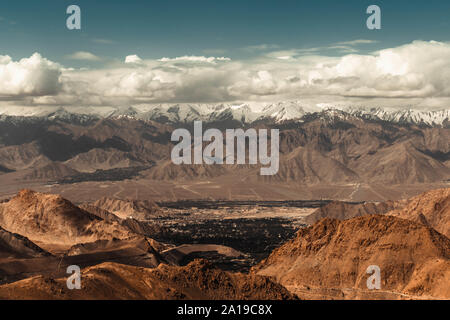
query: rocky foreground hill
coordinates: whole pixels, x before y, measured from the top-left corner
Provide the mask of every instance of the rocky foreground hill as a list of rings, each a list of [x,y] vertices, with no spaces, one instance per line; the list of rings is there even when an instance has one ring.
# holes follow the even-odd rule
[[[431,227],[448,237],[450,237],[450,188],[445,189],[433,190],[419,195],[410,199],[403,205],[398,206],[396,209],[388,211],[387,214],[394,216],[419,222]]]
[[[304,299],[450,299],[450,240],[448,236],[449,188],[430,191],[407,200],[378,203],[347,204],[332,202],[318,209],[309,216],[310,226],[299,229],[295,237],[278,248],[252,268],[250,274],[224,271],[204,260],[198,260],[182,266],[183,250],[170,244],[156,241],[150,236],[161,231],[155,221],[145,221],[127,217],[134,214],[138,217],[144,211],[146,220],[162,209],[152,202],[115,201],[104,199],[96,204],[105,207],[100,208],[92,204],[79,207],[59,196],[24,190],[10,200],[0,204],[0,298],[11,299],[293,299],[298,297]],[[67,290],[65,283],[66,279],[65,268],[74,264],[82,267],[83,290]],[[380,270],[381,289],[368,290],[368,266],[378,266]],[[204,246],[188,246],[189,254],[197,250],[237,252],[229,247],[210,245]],[[104,208],[117,211],[118,216]],[[177,260],[170,253],[177,252]]]
[[[94,206],[88,207],[93,213],[80,208],[60,196],[23,190],[17,196],[6,202],[0,204],[0,285],[0,299],[235,299],[296,299],[296,296],[290,293],[285,288],[266,277],[222,271],[214,267],[207,261],[197,260],[184,267],[175,265],[174,259],[166,259],[164,251],[172,246],[160,243],[147,236],[154,230],[141,221],[129,218],[123,219],[103,209]],[[65,269],[70,265],[78,265],[82,267],[83,290],[67,290]],[[104,200],[96,203],[100,205],[108,204],[110,208],[120,208],[120,212],[142,208],[146,202],[125,207],[122,202],[108,202]],[[47,248],[50,252],[43,250],[40,246]]]
[[[368,215],[347,220],[324,219],[310,227],[300,230],[296,238],[276,250],[266,259],[253,269],[256,274],[276,277],[277,281],[296,293],[322,298],[341,298],[356,297],[363,298],[371,295],[366,284],[368,276],[365,272],[370,265],[380,266],[381,274],[381,288],[387,296],[435,298],[450,299],[450,239],[428,227],[418,223],[390,216]],[[381,294],[374,291],[373,296]]]
[[[333,202],[318,209],[305,219],[312,225],[298,231],[296,238],[277,249],[266,259],[252,269],[257,274],[272,276],[293,292],[304,298],[350,299],[357,298],[376,298],[403,299],[426,298],[450,299],[450,241],[448,237],[450,210],[450,189],[446,188],[427,192],[407,200],[383,203],[347,204],[340,202]],[[367,268],[371,265],[379,266],[381,271],[381,291],[371,291],[367,289]]]
[[[103,220],[92,214],[74,205],[67,200],[57,195],[53,195],[34,192],[30,190],[23,190],[9,201],[0,205],[0,225],[7,230],[25,236],[32,241],[41,244],[41,246],[52,246],[69,247],[78,243],[97,241],[95,240],[118,238],[124,239],[133,236],[131,232],[117,223]]]
[[[282,286],[263,276],[238,274],[226,272],[212,268],[207,261],[197,260],[184,267],[177,267],[162,265],[154,269],[140,268],[114,263],[105,263],[82,270],[83,280],[83,290],[68,290],[66,284],[66,278],[56,279],[39,276],[6,285],[0,286],[0,299],[118,299],[179,300],[183,299],[206,300],[218,299],[225,300],[278,300],[297,299],[297,297]]]
[[[334,201],[318,209],[304,219],[307,224],[313,224],[323,218],[335,218],[340,220],[344,220],[359,216],[371,214],[384,214],[410,220],[424,224],[433,228],[448,237],[450,237],[450,188],[446,188],[428,191],[411,198],[397,201],[375,202],[369,202],[357,204],[347,203],[340,201]]]

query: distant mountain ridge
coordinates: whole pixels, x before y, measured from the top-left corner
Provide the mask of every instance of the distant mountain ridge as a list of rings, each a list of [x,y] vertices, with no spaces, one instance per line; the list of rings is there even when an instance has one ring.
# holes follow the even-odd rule
[[[450,127],[405,124],[369,119],[365,116],[356,116],[338,109],[329,109],[313,113],[309,109],[300,120],[286,120],[276,123],[274,110],[286,111],[285,105],[278,104],[261,110],[272,118],[257,119],[248,106],[209,106],[211,114],[191,108],[173,107],[140,114],[150,119],[158,113],[158,121],[137,120],[138,111],[133,108],[114,113],[109,109],[107,118],[75,120],[69,115],[64,119],[54,118],[55,112],[50,118],[32,117],[2,116],[4,121],[0,121],[0,171],[3,181],[14,184],[19,181],[27,185],[31,182],[48,183],[72,183],[86,181],[122,181],[128,179],[142,178],[171,181],[241,177],[252,183],[279,183],[284,182],[314,184],[352,184],[356,196],[365,190],[358,187],[360,183],[392,184],[445,183],[450,179]],[[258,165],[174,165],[171,160],[171,151],[174,144],[171,140],[171,134],[178,127],[191,128],[193,119],[208,119],[203,128],[212,127],[222,129],[248,127],[247,121],[252,121],[251,126],[255,128],[280,129],[280,160],[278,173],[274,176],[260,177]],[[174,124],[162,118],[163,110],[167,111]],[[67,115],[60,110],[58,114]]]
[[[245,103],[197,104],[163,104],[147,106],[101,107],[0,107],[0,121],[15,118],[42,118],[52,120],[56,119],[70,122],[83,123],[100,119],[115,118],[127,118],[173,124],[182,123],[190,123],[197,120],[207,122],[235,121],[244,124],[249,124],[259,121],[269,121],[275,123],[282,123],[288,121],[294,121],[303,122],[305,117],[315,114],[320,117],[335,116],[347,117],[351,116],[366,120],[391,122],[393,123],[423,125],[433,127],[450,127],[450,108],[431,111],[408,108],[401,109],[356,107],[350,106],[339,106],[313,107],[303,105],[299,100],[266,104]]]

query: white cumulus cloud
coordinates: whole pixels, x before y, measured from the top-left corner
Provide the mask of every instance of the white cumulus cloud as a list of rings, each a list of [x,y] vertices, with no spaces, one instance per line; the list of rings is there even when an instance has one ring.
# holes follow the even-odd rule
[[[125,63],[135,64],[143,62],[142,61],[142,59],[137,55],[127,55],[125,59]]]
[[[15,62],[8,56],[0,56],[0,95],[20,101],[25,95],[33,96],[30,104],[85,105],[105,105],[174,102],[212,102],[257,101],[263,102],[295,99],[308,100],[318,103],[363,104],[399,106],[449,107],[450,95],[450,43],[431,41],[415,41],[404,45],[381,50],[367,54],[348,54],[341,56],[325,56],[319,54],[320,50],[293,49],[273,52],[243,60],[233,60],[223,57],[187,56],[156,59],[142,59],[136,55],[127,56],[124,63],[109,65],[99,69],[66,69],[36,54],[28,58]],[[340,45],[369,43],[366,39]]]
[[[83,51],[79,51],[67,56],[67,58],[75,60],[93,61],[97,61],[101,60],[99,57],[89,52]]]
[[[159,61],[164,62],[179,62],[177,61],[186,62],[200,62],[211,63],[215,63],[218,61],[229,61],[232,59],[225,57],[215,57],[195,56],[180,56],[182,57],[170,58],[165,57],[160,59],[159,60]]]
[[[20,99],[26,96],[34,96],[53,95],[58,94],[61,88],[60,78],[61,72],[61,66],[44,58],[39,53],[34,53],[31,57],[22,59],[18,61],[14,61],[8,56],[0,56],[0,96],[13,97]]]

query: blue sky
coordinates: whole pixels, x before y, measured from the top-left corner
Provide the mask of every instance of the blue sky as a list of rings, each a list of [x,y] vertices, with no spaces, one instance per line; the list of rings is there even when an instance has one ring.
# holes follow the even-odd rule
[[[354,0],[339,1],[331,0],[302,1],[296,0],[267,1],[263,0],[231,1],[195,0],[191,1],[156,1],[82,0],[72,1],[50,0],[28,1],[19,0],[0,2],[0,52],[16,59],[27,56],[36,51],[51,59],[70,64],[75,63],[64,58],[74,51],[89,51],[99,56],[120,59],[132,52],[144,58],[173,57],[183,55],[224,55],[233,58],[244,58],[255,54],[250,50],[241,50],[246,47],[266,45],[283,49],[321,47],[338,42],[360,39],[377,40],[376,44],[364,45],[359,49],[367,52],[374,49],[391,47],[417,40],[427,40],[448,41],[450,36],[450,1],[434,0],[423,1],[415,0],[376,1]],[[70,31],[65,28],[66,9],[69,4],[78,4],[82,10],[82,31]],[[382,10],[382,30],[376,31],[368,30],[365,25],[366,16],[365,11],[370,4],[378,4]],[[339,54],[339,52],[327,52],[327,54]]]
[[[183,1],[55,0],[23,1],[0,1],[0,104],[19,106],[105,106],[171,103],[274,102],[284,100],[299,100],[309,105],[337,104],[429,108],[450,108],[450,0],[344,0],[318,0],[312,1],[290,0],[243,0],[237,1],[201,0]],[[81,8],[82,30],[66,29],[67,7],[73,3]],[[367,7],[373,4],[381,8],[382,30],[370,30],[366,27]]]

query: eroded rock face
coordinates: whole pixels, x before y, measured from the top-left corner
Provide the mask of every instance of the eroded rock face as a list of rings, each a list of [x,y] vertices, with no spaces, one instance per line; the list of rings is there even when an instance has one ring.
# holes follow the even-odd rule
[[[419,222],[428,225],[448,237],[450,237],[450,188],[432,190],[421,194],[408,200],[403,207],[388,212],[387,214],[394,216]]]
[[[0,259],[17,258],[29,258],[50,256],[50,254],[32,242],[27,238],[18,234],[12,233],[0,227]]]
[[[269,300],[278,299],[297,299],[287,289],[266,277],[255,275],[247,275],[236,273],[231,273],[212,268],[208,262],[203,260],[197,260],[184,267],[178,267],[162,265],[155,269],[141,268],[112,263],[105,263],[82,270],[82,290],[68,290],[64,279],[55,279],[39,276],[16,282],[11,284],[0,286],[0,299],[165,299],[265,299]]]
[[[307,224],[313,224],[323,218],[333,218],[343,220],[365,215],[370,214],[385,214],[418,222],[426,225],[449,237],[450,235],[450,188],[445,188],[428,191],[406,200],[390,201],[376,203],[370,202],[358,204],[354,204],[338,201],[334,201],[318,209],[304,219]]]
[[[420,223],[385,215],[367,215],[343,221],[326,218],[307,228],[301,229],[295,238],[276,250],[252,270],[257,274],[272,276],[280,283],[298,293],[314,290],[319,292],[319,297],[345,298],[345,290],[352,291],[350,295],[358,298],[358,293],[367,291],[366,281],[368,276],[365,271],[369,265],[378,265],[381,270],[381,289],[389,293],[395,293],[398,297],[409,296],[429,296],[439,298],[450,298],[450,242],[447,237]],[[335,293],[325,292],[325,290],[336,291]]]
[[[124,238],[132,236],[131,232],[117,223],[104,221],[98,217],[87,212],[77,207],[67,200],[57,195],[45,194],[36,192],[29,190],[23,190],[9,201],[0,205],[0,226],[9,231],[20,234],[39,244],[47,244],[69,246],[79,243],[95,241],[101,239]]]
[[[357,204],[351,204],[339,201],[334,201],[316,210],[311,214],[305,218],[305,222],[309,224],[313,224],[320,220],[324,218],[332,218],[336,219],[343,220],[365,215],[372,214],[384,214],[389,211],[401,205],[393,201],[390,201],[378,203],[370,203],[372,202]]]
[[[159,211],[159,207],[154,201],[123,200],[104,197],[91,204],[94,206],[108,211],[122,219],[133,218],[139,220],[146,220],[152,217]]]

